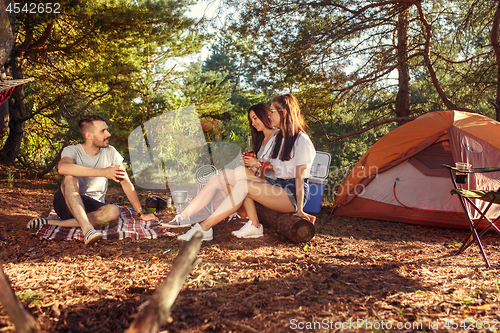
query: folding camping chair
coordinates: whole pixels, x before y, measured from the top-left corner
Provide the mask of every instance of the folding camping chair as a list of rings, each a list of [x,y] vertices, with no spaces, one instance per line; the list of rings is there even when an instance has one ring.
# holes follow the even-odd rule
[[[460,254],[475,242],[477,243],[483,258],[486,264],[487,268],[492,268],[485,252],[480,238],[492,227],[500,235],[500,230],[496,224],[500,219],[500,215],[494,218],[493,220],[487,217],[486,215],[493,204],[500,204],[500,187],[497,191],[471,190],[459,188],[457,180],[457,172],[463,176],[464,174],[485,173],[500,171],[500,168],[480,168],[476,169],[460,170],[455,167],[444,164],[441,166],[448,168],[455,189],[451,190],[451,195],[456,194],[458,195],[470,226],[471,231],[468,236],[463,242],[456,254]],[[489,202],[482,211],[471,199],[477,199]],[[483,220],[488,222],[487,226],[478,233],[478,227]],[[475,223],[472,219],[472,215],[475,210],[481,215]],[[468,203],[472,209],[470,212],[466,203]],[[460,183],[464,183],[462,180]]]

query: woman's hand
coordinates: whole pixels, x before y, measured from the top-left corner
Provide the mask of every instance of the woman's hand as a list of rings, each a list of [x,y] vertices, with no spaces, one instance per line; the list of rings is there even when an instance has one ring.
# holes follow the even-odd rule
[[[297,213],[298,216],[312,223],[313,224],[315,224],[316,218],[315,216],[311,215],[310,215],[306,213],[302,210],[298,210]]]
[[[260,165],[260,164],[259,160],[253,157],[247,156],[243,156],[243,161],[245,166],[251,168],[259,167]]]
[[[308,214],[303,211],[304,197],[305,193],[304,192],[304,180],[306,175],[307,165],[296,165],[296,176],[295,183],[297,190],[296,194],[297,198],[297,215],[302,218],[314,224],[317,217]]]

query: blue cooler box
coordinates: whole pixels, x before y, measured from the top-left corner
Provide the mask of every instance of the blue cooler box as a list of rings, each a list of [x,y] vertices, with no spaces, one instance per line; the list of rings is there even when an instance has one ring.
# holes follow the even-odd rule
[[[309,185],[309,192],[308,199],[304,207],[304,211],[308,213],[316,214],[320,212],[321,208],[322,199],[324,191],[325,186],[328,182],[327,178],[329,174],[329,169],[331,161],[331,157],[329,153],[317,151],[315,159],[311,167],[311,171],[310,172],[311,176],[308,181]]]

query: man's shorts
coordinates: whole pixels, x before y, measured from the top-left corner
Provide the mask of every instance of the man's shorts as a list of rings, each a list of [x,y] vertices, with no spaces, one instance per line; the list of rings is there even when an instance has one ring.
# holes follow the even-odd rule
[[[289,179],[282,179],[280,178],[274,179],[266,177],[265,178],[271,185],[278,186],[284,189],[288,196],[290,201],[295,209],[294,213],[297,212],[297,202],[296,193],[295,178]],[[303,207],[305,206],[308,198],[309,189],[309,185],[305,180],[304,185],[304,194]]]
[[[56,193],[55,193],[53,202],[53,206],[55,211],[59,217],[63,220],[67,220],[73,218],[73,216],[67,205],[64,197],[62,193],[60,187]],[[84,195],[80,195],[84,206],[85,212],[88,213],[95,211],[104,206],[106,206],[106,204],[92,198]]]

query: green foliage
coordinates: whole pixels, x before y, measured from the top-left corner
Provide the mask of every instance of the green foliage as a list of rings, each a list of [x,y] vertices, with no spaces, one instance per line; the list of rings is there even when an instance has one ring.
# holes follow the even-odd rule
[[[242,152],[246,150],[247,144],[247,139],[250,134],[248,119],[246,114],[241,113],[237,114],[230,119],[224,122],[221,129],[221,133],[222,141],[228,142],[232,142],[240,146]]]
[[[42,299],[38,293],[38,292],[31,290],[27,290],[27,291],[16,293],[17,298],[28,303],[38,303],[42,302]]]
[[[239,15],[231,15],[229,24],[233,40],[241,41],[229,56],[210,63],[223,63],[231,72],[233,67],[227,65],[228,59],[240,59],[245,55],[247,61],[243,64],[248,70],[237,68],[240,73],[256,73],[266,84],[271,96],[283,92],[292,92],[298,96],[309,127],[309,132],[317,148],[332,153],[333,182],[341,182],[350,168],[376,140],[395,127],[396,123],[383,125],[358,135],[331,142],[335,137],[358,131],[376,121],[394,117],[396,95],[398,91],[397,26],[400,13],[405,9],[409,18],[407,42],[408,48],[407,58],[410,76],[410,115],[416,116],[432,111],[446,108],[433,83],[423,57],[426,34],[424,19],[431,25],[430,58],[436,77],[448,98],[459,107],[470,109],[495,118],[493,103],[495,99],[497,66],[490,39],[491,24],[497,3],[471,0],[437,1],[420,1],[421,13],[416,5],[403,1],[390,2],[376,1],[304,1],[295,3],[287,1],[227,0],[223,4],[239,9]],[[250,89],[261,88],[256,80],[250,85]]]
[[[36,79],[26,87],[27,121],[26,128],[31,130],[21,148],[21,156],[31,167],[40,168],[44,161],[34,152],[42,150],[48,152],[44,162],[51,162],[57,155],[67,136],[70,144],[79,141],[80,136],[75,130],[77,121],[82,115],[92,113],[99,114],[107,118],[115,139],[114,144],[121,148],[126,147],[126,139],[131,130],[141,123],[168,109],[170,105],[179,106],[178,96],[170,97],[168,90],[174,79],[167,62],[174,57],[181,57],[199,51],[208,38],[197,31],[199,23],[183,15],[192,1],[157,0],[153,1],[141,0],[137,1],[119,0],[109,1],[65,0],[61,3],[61,15],[44,15],[20,13],[16,17],[16,27],[19,38],[17,45],[25,43],[28,47],[23,56],[22,70],[25,76]]]
[[[151,183],[164,184],[164,175],[168,178],[169,184],[180,184],[194,180],[194,173],[199,165],[195,162],[201,158],[200,147],[204,146],[205,140],[204,136],[199,126],[199,118],[193,106],[157,116],[143,125],[147,140],[147,147],[144,139],[143,130],[140,126],[130,134],[129,147],[134,154],[133,158],[134,164],[134,173],[146,172],[141,175],[141,179],[135,178],[142,183]]]
[[[417,114],[442,109],[444,105],[431,82],[428,69],[423,62],[425,35],[424,19],[431,23],[432,35],[430,42],[431,61],[437,77],[446,94],[456,105],[491,115],[491,97],[495,96],[496,64],[489,36],[492,17],[497,3],[468,0],[446,1],[421,1],[422,14],[418,11],[416,5],[411,5],[404,1],[389,2],[345,1],[291,3],[286,1],[269,2],[257,0],[235,1],[227,0],[226,4],[242,8],[240,16],[233,16],[230,28],[244,40],[251,38],[256,41],[251,47],[258,56],[252,66],[259,66],[271,79],[277,89],[296,91],[301,84],[308,83],[319,90],[318,99],[331,99],[335,102],[348,101],[365,105],[369,100],[372,108],[383,108],[390,105],[389,111],[394,112],[394,102],[398,84],[394,79],[397,66],[397,51],[396,47],[398,14],[403,10],[408,10],[409,24],[407,41],[411,80],[411,114]],[[361,104],[360,95],[370,99]],[[384,116],[392,116],[385,109]]]
[[[219,72],[213,71],[203,71],[200,63],[193,63],[186,71],[184,82],[184,86],[181,88],[184,96],[197,106],[196,107],[201,117],[218,115],[231,111],[231,106],[229,100],[231,94],[229,86],[230,82],[227,78],[228,72],[223,71]]]
[[[220,30],[211,46],[211,54],[205,61],[192,63],[184,69],[178,69],[172,59],[197,52],[210,37],[197,32],[204,23],[183,16],[191,1],[63,0],[60,5],[65,9],[59,16],[23,14],[16,15],[17,48],[27,41],[26,53],[17,55],[25,75],[37,79],[26,87],[28,109],[25,138],[18,159],[33,168],[41,168],[56,157],[67,138],[70,144],[80,140],[75,123],[82,114],[97,113],[108,119],[114,145],[127,157],[128,134],[136,127],[162,114],[195,104],[207,141],[226,141],[236,143],[244,150],[249,131],[246,113],[250,106],[259,102],[269,102],[274,95],[291,92],[297,95],[309,127],[308,131],[317,149],[332,153],[332,178],[334,183],[340,183],[352,166],[375,141],[397,125],[389,124],[334,142],[335,137],[360,130],[374,122],[394,116],[397,90],[397,24],[400,12],[406,10],[409,18],[407,58],[410,76],[410,114],[414,116],[445,108],[423,60],[425,31],[416,3],[372,1],[305,1],[294,3],[288,1],[224,0],[224,6],[234,6],[240,13],[228,17],[228,23]],[[420,1],[422,13],[431,25],[433,36],[430,47],[430,58],[438,80],[449,99],[458,106],[494,117],[497,67],[489,36],[496,3],[473,0]]]
[[[13,173],[9,170],[7,176],[7,181],[8,187],[12,187],[13,185],[14,178],[15,178]]]

